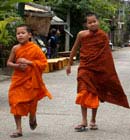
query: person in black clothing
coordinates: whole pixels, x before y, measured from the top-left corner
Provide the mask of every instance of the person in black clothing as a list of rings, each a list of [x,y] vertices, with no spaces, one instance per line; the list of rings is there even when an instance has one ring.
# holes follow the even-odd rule
[[[54,28],[51,29],[51,34],[49,40],[48,41],[48,45],[50,53],[49,58],[56,58],[57,57],[58,45],[58,38],[56,34],[57,32],[58,31]]]

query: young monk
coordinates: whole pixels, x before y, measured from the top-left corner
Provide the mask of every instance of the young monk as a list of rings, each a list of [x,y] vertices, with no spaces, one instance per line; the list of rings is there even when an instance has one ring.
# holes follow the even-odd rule
[[[36,117],[36,113],[38,100],[42,99],[43,97],[47,96],[51,99],[52,97],[42,80],[42,73],[46,67],[47,65],[47,61],[45,56],[41,49],[37,45],[30,41],[29,41],[31,37],[31,31],[27,25],[21,25],[16,28],[16,36],[17,40],[19,43],[12,48],[9,58],[7,62],[7,66],[14,68],[14,72],[12,77],[12,81],[9,90],[9,102],[11,110],[11,112],[14,116],[15,121],[16,125],[16,131],[10,136],[13,138],[20,137],[23,135],[22,132],[21,120],[22,116],[27,116],[29,113],[29,121],[30,127],[33,131],[36,128],[37,124]]]
[[[68,65],[66,69],[66,73],[69,74],[71,73],[71,66],[73,62],[73,58],[76,54],[77,49],[80,45],[80,62],[79,64],[77,80],[78,84],[77,91],[78,93],[76,99],[76,104],[78,104],[81,106],[82,118],[81,124],[77,125],[75,128],[76,131],[84,131],[88,127],[87,116],[87,108],[93,109],[92,110],[92,115],[90,123],[90,129],[94,129],[92,130],[98,129],[96,122],[96,118],[97,110],[99,105],[99,101],[105,101],[118,105],[128,108],[129,108],[129,106],[126,95],[125,95],[119,80],[115,69],[113,60],[110,48],[109,47],[109,41],[108,37],[105,32],[100,29],[99,28],[99,24],[98,17],[93,13],[91,13],[86,16],[86,26],[89,30],[84,30],[79,32],[76,39],[71,51],[70,57]]]

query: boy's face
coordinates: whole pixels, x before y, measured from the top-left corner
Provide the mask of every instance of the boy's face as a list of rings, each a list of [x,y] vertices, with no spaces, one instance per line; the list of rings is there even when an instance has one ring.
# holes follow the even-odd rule
[[[97,16],[92,15],[94,16],[89,16],[87,17],[87,21],[86,26],[87,26],[89,30],[94,31],[96,31],[99,27],[99,22],[97,18],[95,17]]]
[[[16,32],[16,37],[18,41],[20,44],[24,44],[24,43],[28,42],[31,37],[31,33],[28,32],[26,27],[22,26],[24,27],[17,27]]]

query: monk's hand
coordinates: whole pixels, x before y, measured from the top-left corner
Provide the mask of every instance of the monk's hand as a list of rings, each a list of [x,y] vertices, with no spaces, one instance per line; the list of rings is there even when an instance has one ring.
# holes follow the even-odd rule
[[[25,70],[28,66],[28,64],[22,63],[18,63],[18,69],[22,70],[20,71],[25,71]]]
[[[17,63],[24,64],[26,64],[27,59],[23,58],[18,58],[17,61]]]
[[[29,60],[24,58],[19,58],[17,61],[17,63],[26,64],[31,65],[32,63],[33,62]]]
[[[71,72],[71,66],[69,64],[66,68],[66,73],[68,76]]]

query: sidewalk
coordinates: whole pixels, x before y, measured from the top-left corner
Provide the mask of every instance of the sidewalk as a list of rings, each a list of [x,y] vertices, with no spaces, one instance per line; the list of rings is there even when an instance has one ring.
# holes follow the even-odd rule
[[[74,127],[81,122],[81,113],[80,106],[75,104],[75,100],[77,91],[77,81],[76,79],[77,75],[77,71],[78,65],[72,65],[72,73],[67,77],[65,69],[43,74],[43,78],[46,86],[54,98],[51,100],[45,98],[38,103],[37,117],[37,121],[38,125],[36,130],[32,131],[30,130],[28,117],[24,117],[22,122],[23,130],[23,137],[16,140],[77,140],[130,140],[130,110],[122,107],[111,104],[106,102],[104,103],[100,103],[100,106],[98,110],[97,118],[97,122],[99,129],[96,131],[92,131],[89,129],[88,131],[80,133],[79,132],[75,132]],[[8,103],[8,90],[10,86],[10,80],[6,80],[0,83],[0,125],[1,123],[0,132],[0,140],[14,140],[8,136],[14,132],[15,127],[14,118],[10,113],[10,109]],[[125,47],[113,52],[112,51],[113,55],[115,64],[119,77],[124,89],[129,101],[130,101],[130,61],[130,47]],[[88,109],[88,125],[91,119],[91,110]]]
[[[6,80],[10,79],[11,76],[4,75],[0,74],[0,82]]]
[[[10,69],[6,69],[4,70],[0,69],[0,82],[6,80],[10,79],[11,75],[11,73]]]
[[[124,47],[113,46],[112,51],[117,51],[123,48],[126,48]]]

